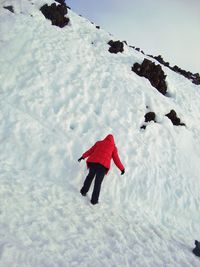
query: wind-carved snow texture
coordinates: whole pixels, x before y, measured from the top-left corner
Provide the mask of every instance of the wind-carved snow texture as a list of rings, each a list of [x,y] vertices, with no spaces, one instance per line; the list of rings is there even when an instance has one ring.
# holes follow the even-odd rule
[[[64,28],[52,27],[51,21],[45,19],[39,9],[46,3],[50,6],[54,1],[30,1],[6,1],[7,6],[13,4],[14,14],[1,6],[0,59],[1,72],[0,81],[0,206],[0,267],[41,267],[106,266],[149,267],[162,266],[199,267],[199,260],[192,252],[195,239],[199,240],[200,202],[200,182],[199,178],[200,146],[200,119],[200,89],[183,77],[164,67],[167,79],[169,97],[165,97],[152,87],[146,79],[137,75],[131,71],[131,66],[136,62],[142,63],[145,56],[124,44],[124,53],[112,54],[108,52],[110,35],[76,14],[69,10],[70,25]],[[79,192],[87,172],[85,162],[78,163],[76,159],[97,140],[104,138],[107,133],[114,133],[119,153],[126,170],[125,176],[121,176],[119,171],[113,164],[111,170],[103,182],[99,204],[94,207],[90,205],[91,190],[84,199]],[[164,116],[174,109],[187,127],[174,126],[170,119]],[[150,121],[145,131],[140,129],[146,113],[152,111],[156,114],[156,122]]]

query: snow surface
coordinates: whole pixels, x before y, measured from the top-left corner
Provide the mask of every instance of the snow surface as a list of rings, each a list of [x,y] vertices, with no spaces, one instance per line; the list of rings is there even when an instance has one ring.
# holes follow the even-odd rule
[[[200,193],[199,165],[200,159],[200,88],[181,76],[162,66],[163,70],[167,74],[168,96],[162,96],[145,78],[141,78],[130,70],[135,61],[141,63],[145,56],[125,45],[125,52],[116,54],[109,53],[107,42],[115,37],[96,27],[87,20],[69,10],[70,25],[62,29],[51,25],[50,21],[45,19],[39,10],[42,4],[50,1],[1,1],[0,9],[0,180],[0,267],[71,267],[76,266],[89,267],[116,266],[145,267],[200,266],[200,259],[194,256],[191,251],[194,246],[194,239],[200,239]],[[104,138],[109,133],[114,134],[121,159],[126,169],[125,175],[121,176],[119,171],[113,164],[111,170],[104,180],[98,205],[94,206],[90,204],[91,191],[85,199],[78,193],[87,173],[85,162],[78,163],[77,159],[97,140]],[[170,120],[165,116],[173,108],[187,127],[173,126]],[[149,111],[155,111],[157,123],[150,122],[145,130],[140,129],[144,121],[144,114]],[[15,14],[1,7],[10,5],[14,6]]]

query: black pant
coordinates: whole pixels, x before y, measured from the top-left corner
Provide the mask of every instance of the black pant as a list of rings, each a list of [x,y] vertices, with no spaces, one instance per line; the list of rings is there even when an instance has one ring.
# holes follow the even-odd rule
[[[94,204],[98,203],[99,196],[101,187],[101,184],[106,173],[108,169],[106,168],[102,165],[98,163],[89,163],[89,173],[86,178],[85,180],[82,188],[81,191],[82,194],[86,194],[88,192],[92,182],[94,178],[95,177],[93,193],[92,192],[91,202]]]

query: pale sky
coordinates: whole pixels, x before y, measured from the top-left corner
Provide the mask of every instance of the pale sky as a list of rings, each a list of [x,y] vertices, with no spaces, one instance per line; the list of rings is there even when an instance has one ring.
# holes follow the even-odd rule
[[[106,31],[112,33],[118,40],[126,40],[129,44],[140,48],[147,54],[151,54],[155,56],[160,54],[163,56],[164,60],[169,62],[171,66],[177,65],[183,69],[193,72],[193,73],[200,72],[200,0],[126,0],[122,1],[116,0],[66,0],[67,4],[77,13],[82,15],[86,18],[98,25]]]

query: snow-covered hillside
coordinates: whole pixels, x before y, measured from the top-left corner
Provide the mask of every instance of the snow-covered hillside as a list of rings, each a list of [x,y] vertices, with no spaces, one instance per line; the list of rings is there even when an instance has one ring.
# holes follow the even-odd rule
[[[52,26],[39,10],[42,5],[54,1],[14,0],[0,2],[0,204],[0,267],[94,267],[113,266],[126,267],[195,267],[200,265],[200,260],[191,253],[195,239],[200,239],[200,177],[200,138],[200,87],[165,67],[161,66],[167,76],[168,96],[161,95],[148,80],[135,74],[131,69],[134,63],[141,63],[145,56],[125,44],[124,53],[110,54],[108,41],[117,39],[70,10],[67,15],[71,23],[63,28]],[[85,162],[78,163],[77,159],[97,140],[103,139],[109,133],[114,134],[121,159],[127,171],[123,177],[114,165],[103,181],[99,204],[94,206],[90,204],[91,191],[85,199],[79,192],[87,172]],[[165,116],[172,108],[187,126],[176,126]],[[145,130],[140,128],[144,121],[144,115],[149,111],[155,112],[157,123],[149,122]],[[13,5],[14,13],[2,7]]]

